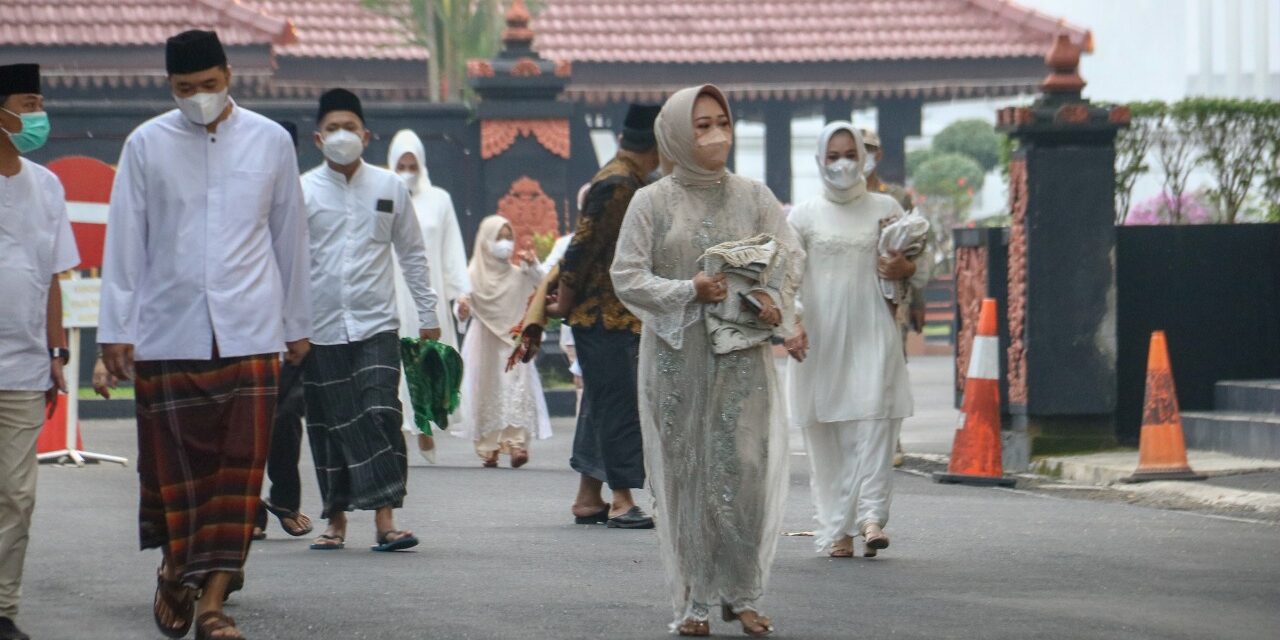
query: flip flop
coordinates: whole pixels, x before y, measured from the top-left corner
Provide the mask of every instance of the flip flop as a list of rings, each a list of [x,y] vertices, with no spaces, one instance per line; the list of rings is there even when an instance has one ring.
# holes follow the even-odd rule
[[[578,525],[606,524],[609,519],[608,515],[610,510],[606,505],[603,509],[596,513],[588,516],[575,516],[574,523]]]
[[[278,519],[281,527],[288,535],[295,537],[299,537],[312,533],[313,529],[311,523],[296,529],[289,528],[285,523],[286,520],[291,520],[296,524],[301,525],[301,518],[307,517],[299,511],[291,511],[274,505],[264,499],[260,501],[264,508]],[[308,522],[311,522],[308,516]]]
[[[153,619],[160,632],[168,638],[182,638],[186,636],[193,624],[195,617],[195,593],[190,589],[183,586],[179,580],[168,580],[163,576],[163,564],[157,573],[157,585],[153,602]],[[177,626],[169,626],[162,623],[159,608],[161,604],[170,611],[177,622]]]
[[[400,530],[389,530],[379,534],[377,539],[378,544],[371,546],[371,551],[380,552],[393,552],[413,547],[420,543],[418,539],[410,533]],[[408,534],[393,540],[389,539],[390,535],[397,534]]]
[[[318,537],[318,540],[335,541],[334,543],[317,542],[310,545],[310,550],[317,550],[326,551],[343,549],[345,546],[343,537],[326,534],[323,534]]]

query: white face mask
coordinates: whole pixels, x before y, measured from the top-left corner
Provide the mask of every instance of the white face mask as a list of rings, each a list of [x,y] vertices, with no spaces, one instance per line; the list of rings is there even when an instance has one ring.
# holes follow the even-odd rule
[[[833,187],[840,190],[845,190],[854,187],[859,181],[857,166],[853,160],[846,158],[841,158],[823,167],[824,179]]]
[[[339,129],[324,136],[323,147],[323,154],[329,160],[339,165],[345,166],[353,163],[360,159],[364,149],[364,142],[360,135],[345,129]]]
[[[865,160],[865,164],[863,168],[863,176],[870,177],[876,168],[876,158],[872,155],[868,155]]]
[[[227,104],[227,89],[214,93],[198,92],[189,97],[174,97],[180,111],[189,120],[199,125],[207,125],[215,121],[225,109]]]
[[[403,171],[396,173],[412,193],[414,190],[418,181],[418,175],[416,172],[406,171]]]
[[[509,260],[514,252],[514,241],[510,240],[497,240],[492,243],[490,248],[493,255],[500,260]]]

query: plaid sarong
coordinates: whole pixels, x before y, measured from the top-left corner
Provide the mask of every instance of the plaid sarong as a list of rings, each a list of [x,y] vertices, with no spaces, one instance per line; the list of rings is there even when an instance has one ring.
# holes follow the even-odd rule
[[[403,414],[398,394],[400,370],[399,340],[395,331],[380,333],[364,341],[335,345],[313,345],[305,365],[304,386],[306,400],[307,428],[323,503],[322,518],[329,518],[334,511],[373,510],[384,507],[401,508],[406,491],[408,461],[402,432]]]
[[[279,360],[276,354],[210,360],[137,361],[136,392],[140,489],[140,540],[142,548],[166,548],[185,585],[200,589],[208,572],[241,572],[251,537],[268,449],[277,391]]]

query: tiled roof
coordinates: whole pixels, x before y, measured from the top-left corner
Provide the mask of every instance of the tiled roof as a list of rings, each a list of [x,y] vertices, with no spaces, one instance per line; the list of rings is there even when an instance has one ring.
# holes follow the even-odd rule
[[[33,1],[5,0],[0,25],[0,46],[162,46],[168,37],[188,28],[216,28],[224,45],[267,45],[292,41],[293,37],[288,20],[264,14],[235,0],[39,0]]]
[[[1005,0],[645,0],[549,0],[534,21],[535,47],[544,57],[590,63],[787,63],[922,59],[997,58],[1043,56],[1057,33],[1064,32],[1090,50],[1089,32]]]
[[[333,58],[368,60],[426,60],[428,56],[427,48],[408,44],[408,33],[397,20],[378,13],[362,6],[361,0],[239,0],[242,4],[256,8],[268,14],[286,18],[292,22],[298,37],[297,43],[276,48],[278,55],[293,57]]]

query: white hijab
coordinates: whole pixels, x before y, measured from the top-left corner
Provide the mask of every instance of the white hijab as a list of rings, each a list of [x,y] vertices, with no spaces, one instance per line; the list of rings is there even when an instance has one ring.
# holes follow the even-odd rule
[[[861,131],[848,121],[834,121],[827,124],[822,130],[819,136],[817,150],[815,157],[824,186],[824,195],[828,200],[840,204],[846,204],[860,197],[867,192],[866,178],[863,173],[867,155]],[[830,182],[826,172],[826,153],[831,138],[841,131],[847,131],[854,137],[857,156],[857,180],[853,186],[845,189],[840,188]]]
[[[472,257],[468,269],[473,289],[470,295],[472,313],[494,334],[508,341],[512,340],[512,329],[521,322],[532,287],[528,282],[528,277],[509,261],[493,255],[492,246],[503,228],[510,226],[510,221],[500,215],[490,215],[482,221],[476,234]]]
[[[696,162],[694,150],[696,138],[693,123],[693,108],[698,97],[704,94],[718,100],[732,124],[733,117],[726,98],[718,87],[708,84],[679,90],[665,102],[655,122],[654,128],[660,153],[674,164],[673,179],[686,186],[706,186],[722,182],[728,170],[723,167],[717,170],[706,169]]]
[[[393,136],[389,147],[387,164],[389,169],[394,172],[401,157],[407,153],[414,155],[420,169],[417,180],[409,185],[410,190],[413,195],[421,194],[431,187],[427,166],[425,162],[425,148],[419,136],[410,129],[402,129]]]

